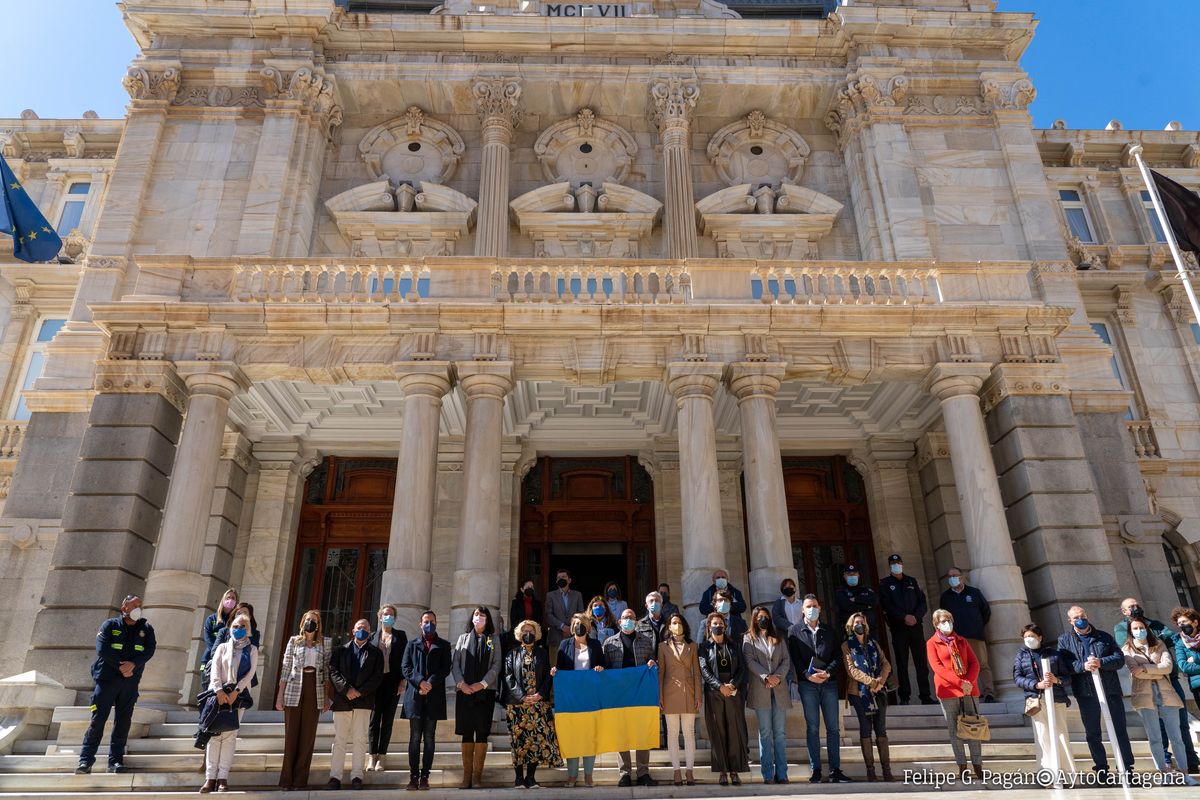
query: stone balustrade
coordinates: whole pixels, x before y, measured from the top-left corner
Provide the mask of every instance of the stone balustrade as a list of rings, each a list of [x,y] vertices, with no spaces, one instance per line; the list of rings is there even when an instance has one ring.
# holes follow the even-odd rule
[[[1127,425],[1134,450],[1137,458],[1160,458],[1161,454],[1156,435],[1155,435],[1152,422],[1148,420],[1128,420]]]
[[[14,460],[19,457],[28,422],[21,420],[0,421],[0,459]]]
[[[139,258],[135,287],[125,301],[173,301],[217,303],[398,305],[437,302],[548,304],[758,304],[804,306],[911,306],[966,303],[1041,305],[1031,292],[1032,262],[936,262],[932,260],[885,262],[823,261],[779,261],[706,258],[674,259],[549,259],[454,256],[413,258],[317,257],[300,259],[247,257],[196,259],[185,256],[150,256]]]

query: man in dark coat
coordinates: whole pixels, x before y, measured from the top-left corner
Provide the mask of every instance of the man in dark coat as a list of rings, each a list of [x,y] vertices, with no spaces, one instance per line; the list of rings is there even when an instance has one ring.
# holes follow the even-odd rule
[[[1102,733],[1102,709],[1092,673],[1099,673],[1126,771],[1133,771],[1133,755],[1127,730],[1123,697],[1118,673],[1125,665],[1124,656],[1112,636],[1092,625],[1083,606],[1072,606],[1067,613],[1071,628],[1059,637],[1058,645],[1066,672],[1070,675],[1071,692],[1077,701],[1094,770],[1107,780],[1108,761]]]
[[[407,684],[403,701],[403,713],[410,723],[409,759],[410,773],[409,789],[427,789],[435,750],[437,721],[448,718],[445,687],[452,665],[452,649],[450,643],[437,635],[437,616],[431,609],[422,614],[420,635],[409,642],[404,655],[402,671]]]
[[[928,611],[926,597],[915,578],[904,574],[902,557],[895,553],[888,557],[890,575],[881,581],[879,592],[880,600],[888,626],[895,657],[894,666],[899,682],[899,694],[900,704],[906,704],[911,696],[908,663],[910,652],[915,671],[919,696],[922,704],[934,705],[938,702],[932,699],[930,691],[926,644],[926,638],[923,633],[923,618]]]
[[[371,627],[365,618],[355,623],[351,640],[332,650],[329,664],[329,676],[334,689],[331,706],[334,713],[335,732],[331,758],[329,789],[340,789],[347,748],[351,753],[351,785],[357,790],[363,786],[363,773],[369,744],[368,737],[369,722],[375,701],[375,694],[384,678],[382,652],[370,643]]]
[[[840,769],[840,710],[838,700],[838,674],[843,668],[841,661],[841,636],[829,625],[820,621],[821,606],[818,597],[809,593],[803,600],[804,619],[790,628],[787,635],[787,644],[802,704],[806,727],[806,741],[811,771],[810,782],[819,783],[822,778],[820,747],[820,718],[824,718],[827,751],[831,772],[829,783],[850,782],[849,778]]]
[[[940,607],[952,613],[955,632],[967,639],[980,664],[979,679],[980,695],[984,702],[994,702],[994,678],[990,663],[985,633],[985,628],[990,620],[990,607],[980,588],[968,585],[962,572],[958,567],[951,567],[947,574],[949,587],[941,594]]]

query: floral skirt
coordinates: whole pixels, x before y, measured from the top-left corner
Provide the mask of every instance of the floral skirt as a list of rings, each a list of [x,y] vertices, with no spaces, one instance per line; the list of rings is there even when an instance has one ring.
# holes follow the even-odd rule
[[[513,766],[530,765],[542,765],[560,768],[564,762],[560,755],[549,702],[542,701],[531,705],[518,704],[506,706],[506,715],[511,738]]]

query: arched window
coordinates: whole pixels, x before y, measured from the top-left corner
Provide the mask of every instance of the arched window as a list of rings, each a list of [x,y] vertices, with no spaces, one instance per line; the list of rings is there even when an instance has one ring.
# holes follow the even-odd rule
[[[1199,605],[1196,589],[1190,585],[1183,557],[1179,549],[1164,537],[1162,544],[1174,588],[1181,606],[1195,608]]]

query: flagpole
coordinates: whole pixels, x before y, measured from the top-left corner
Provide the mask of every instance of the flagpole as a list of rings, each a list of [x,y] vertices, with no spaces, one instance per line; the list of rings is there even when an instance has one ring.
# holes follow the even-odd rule
[[[1136,162],[1150,195],[1153,207],[1158,218],[1174,261],[1178,276],[1181,280],[1195,319],[1200,324],[1200,303],[1191,284],[1189,276],[1170,223],[1166,216],[1157,187],[1142,157],[1143,148],[1141,144],[1137,144],[1129,149]]]

